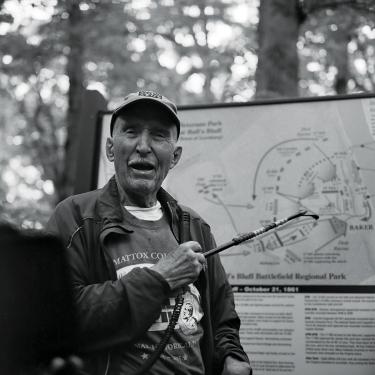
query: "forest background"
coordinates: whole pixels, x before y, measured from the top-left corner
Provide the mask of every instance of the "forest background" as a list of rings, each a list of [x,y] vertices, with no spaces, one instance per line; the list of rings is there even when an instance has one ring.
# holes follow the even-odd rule
[[[97,90],[107,99],[109,109],[116,107],[127,93],[139,90],[154,90],[174,99],[178,105],[252,101],[260,99],[289,98],[375,92],[375,0],[101,0],[0,0],[0,220],[25,228],[43,228],[57,202],[73,193],[78,150],[85,145],[85,140],[78,137],[78,116],[86,90]]]

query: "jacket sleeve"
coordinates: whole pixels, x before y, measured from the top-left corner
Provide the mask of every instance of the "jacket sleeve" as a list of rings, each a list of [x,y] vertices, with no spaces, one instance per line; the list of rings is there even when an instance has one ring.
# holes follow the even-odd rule
[[[239,337],[240,320],[235,310],[234,298],[232,289],[227,280],[226,274],[220,260],[219,256],[215,255],[212,260],[214,271],[210,278],[214,278],[214,285],[213,292],[212,310],[215,350],[215,362],[218,366],[219,369],[222,369],[224,360],[226,356],[230,355],[242,361],[250,362],[241,345]]]
[[[240,320],[235,310],[234,296],[230,285],[227,279],[226,273],[221,263],[219,255],[215,255],[208,258],[209,272],[209,280],[211,295],[211,312],[214,340],[214,355],[215,373],[221,373],[225,357],[232,356],[241,361],[250,362],[241,345],[239,336]],[[216,245],[211,232],[210,234],[211,242],[210,249],[214,248]]]
[[[78,326],[79,345],[85,351],[98,350],[115,345],[129,343],[144,333],[160,314],[162,304],[167,297],[170,291],[168,284],[158,273],[146,268],[135,268],[124,277],[118,280],[111,280],[104,266],[95,267],[92,263],[100,261],[105,264],[105,259],[100,259],[98,255],[90,256],[90,251],[94,251],[95,244],[89,242],[89,235],[82,229],[86,226],[86,231],[92,230],[93,222],[89,228],[84,220],[78,221],[72,205],[66,204],[59,204],[47,225],[47,231],[60,237],[66,245],[74,296]],[[102,269],[102,274],[96,274],[98,269]],[[97,279],[101,282],[92,282]]]

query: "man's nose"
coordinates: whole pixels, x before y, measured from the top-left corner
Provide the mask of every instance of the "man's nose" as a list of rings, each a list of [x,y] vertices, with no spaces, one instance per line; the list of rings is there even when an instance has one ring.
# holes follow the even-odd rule
[[[141,133],[138,139],[137,146],[137,151],[141,154],[146,154],[150,152],[151,148],[151,138],[149,132],[145,131]]]

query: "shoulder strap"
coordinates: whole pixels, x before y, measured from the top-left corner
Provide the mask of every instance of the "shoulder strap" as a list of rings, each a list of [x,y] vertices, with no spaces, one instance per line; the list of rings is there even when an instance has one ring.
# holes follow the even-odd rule
[[[191,237],[190,232],[190,213],[186,211],[185,211],[180,208],[179,212],[180,226],[180,243],[182,243],[190,240]]]

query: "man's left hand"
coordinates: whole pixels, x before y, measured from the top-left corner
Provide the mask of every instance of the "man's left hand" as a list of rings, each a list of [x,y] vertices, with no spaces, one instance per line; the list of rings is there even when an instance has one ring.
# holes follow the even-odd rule
[[[247,375],[251,374],[251,368],[248,362],[241,361],[231,356],[227,356],[224,361],[224,366],[223,368],[222,375]]]

